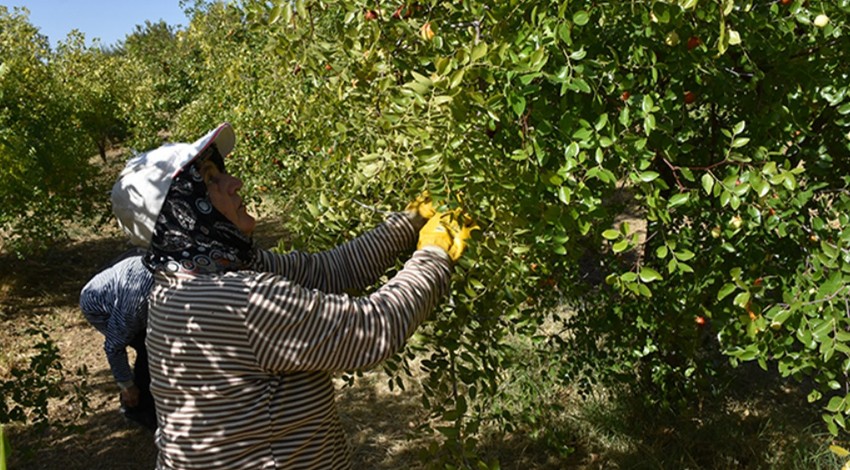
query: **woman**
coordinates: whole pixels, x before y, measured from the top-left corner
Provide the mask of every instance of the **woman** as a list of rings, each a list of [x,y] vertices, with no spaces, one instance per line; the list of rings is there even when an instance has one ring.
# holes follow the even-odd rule
[[[149,390],[150,378],[148,371],[145,337],[148,308],[147,300],[153,281],[151,273],[143,264],[144,249],[134,248],[122,254],[93,276],[81,290],[79,303],[81,310],[88,322],[104,335],[104,351],[114,379],[120,390],[119,400],[122,414],[128,419],[134,421],[151,430],[156,429],[156,418],[153,399]],[[136,353],[134,364],[130,366],[127,347],[133,348]]]
[[[167,145],[130,160],[113,189],[113,207],[120,223],[134,239],[151,244],[144,263],[156,274],[150,301],[147,341],[153,391],[158,415],[158,468],[265,468],[350,468],[349,451],[334,406],[333,372],[373,366],[401,349],[407,339],[447,291],[452,264],[462,253],[470,227],[460,227],[433,213],[429,203],[411,205],[407,211],[394,214],[368,233],[326,252],[315,254],[294,252],[282,255],[255,248],[250,236],[256,224],[238,193],[242,182],[225,171],[224,158],[236,142],[231,127],[225,123],[193,144]],[[418,246],[417,250],[393,278],[369,295],[356,298],[343,293],[372,286],[399,257]]]

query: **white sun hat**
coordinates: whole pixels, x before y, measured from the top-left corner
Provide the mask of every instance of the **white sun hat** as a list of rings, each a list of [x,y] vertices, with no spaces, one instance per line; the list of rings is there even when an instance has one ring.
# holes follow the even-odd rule
[[[173,179],[182,169],[191,163],[214,142],[223,158],[232,151],[235,144],[235,134],[229,123],[224,123],[193,143],[171,143],[138,155],[129,160],[113,186],[111,194],[112,210],[122,228],[129,236],[132,243],[145,248],[149,247],[156,222]]]

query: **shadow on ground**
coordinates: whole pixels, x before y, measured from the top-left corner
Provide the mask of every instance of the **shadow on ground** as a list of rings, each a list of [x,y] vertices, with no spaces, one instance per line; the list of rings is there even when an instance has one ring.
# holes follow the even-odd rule
[[[93,469],[112,470],[125,469],[129,470],[154,468],[156,454],[152,432],[127,422],[118,412],[117,407],[95,413],[69,426],[54,426],[41,430],[32,426],[26,427],[12,426],[9,430],[12,452],[9,464],[9,469],[49,469],[76,470]]]

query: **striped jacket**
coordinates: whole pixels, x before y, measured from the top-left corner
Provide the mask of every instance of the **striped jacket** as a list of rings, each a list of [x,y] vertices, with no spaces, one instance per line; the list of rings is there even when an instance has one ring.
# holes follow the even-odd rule
[[[430,248],[416,251],[394,277],[370,294],[358,298],[343,293],[372,286],[396,261],[399,255],[414,248],[418,235],[407,217],[396,213],[375,229],[330,251],[314,254],[295,252],[284,255],[261,251],[255,270],[198,276],[157,273],[150,303],[147,342],[154,395],[159,416],[157,436],[158,469],[327,469],[350,468],[350,454],[334,405],[333,372],[369,367],[397,352],[448,289],[451,262],[444,251]]]

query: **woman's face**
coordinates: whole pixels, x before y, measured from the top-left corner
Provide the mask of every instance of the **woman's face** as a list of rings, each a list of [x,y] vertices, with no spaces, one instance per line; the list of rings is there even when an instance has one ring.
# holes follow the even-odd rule
[[[236,193],[242,186],[242,180],[223,172],[209,159],[201,163],[200,172],[206,185],[211,204],[240,230],[247,235],[251,235],[255,229],[256,221],[252,216],[248,214],[241,197]]]

